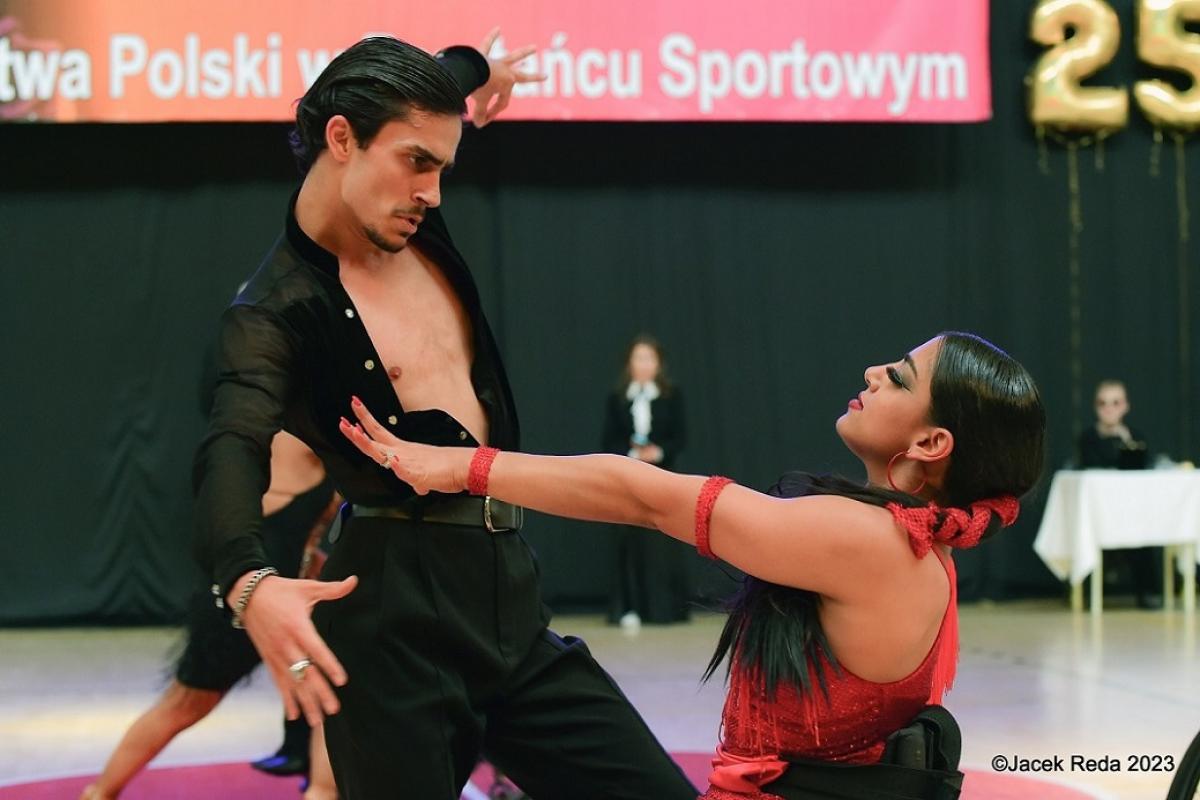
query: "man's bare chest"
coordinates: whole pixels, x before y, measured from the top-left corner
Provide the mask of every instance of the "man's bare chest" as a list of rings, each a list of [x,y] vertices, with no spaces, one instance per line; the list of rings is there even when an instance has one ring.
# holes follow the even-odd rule
[[[471,360],[471,328],[470,321],[451,284],[436,267],[422,259],[414,259],[404,264],[405,270],[392,273],[373,274],[349,272],[343,276],[343,284],[353,303],[384,368],[394,381],[406,377],[416,378],[452,369],[456,366],[468,367]]]

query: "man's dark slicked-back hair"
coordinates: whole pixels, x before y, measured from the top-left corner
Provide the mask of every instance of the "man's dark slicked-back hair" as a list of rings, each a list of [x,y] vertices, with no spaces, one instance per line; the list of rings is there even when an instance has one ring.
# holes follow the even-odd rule
[[[306,173],[325,146],[325,127],[334,115],[345,115],[360,147],[366,148],[387,122],[404,119],[412,108],[435,114],[461,116],[466,110],[464,97],[453,76],[432,56],[417,47],[391,37],[370,37],[357,43],[333,59],[297,104],[296,125],[290,137],[291,147],[301,171]]]

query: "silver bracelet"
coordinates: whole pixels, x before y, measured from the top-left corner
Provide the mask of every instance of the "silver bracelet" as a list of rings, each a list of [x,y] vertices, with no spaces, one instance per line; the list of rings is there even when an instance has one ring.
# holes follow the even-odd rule
[[[272,567],[265,567],[254,572],[242,590],[232,609],[232,626],[236,629],[244,629],[242,618],[252,594],[262,580],[267,576],[279,574],[278,570]]]

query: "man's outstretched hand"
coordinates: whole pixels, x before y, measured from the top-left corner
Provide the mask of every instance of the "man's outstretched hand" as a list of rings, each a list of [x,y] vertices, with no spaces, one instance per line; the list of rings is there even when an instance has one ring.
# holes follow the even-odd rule
[[[527,71],[518,70],[516,66],[519,62],[536,52],[536,47],[532,45],[520,48],[499,58],[487,57],[500,33],[500,29],[496,26],[484,39],[479,50],[489,60],[490,76],[487,82],[470,95],[473,104],[472,121],[476,127],[483,127],[495,119],[508,106],[515,84],[543,81],[545,76]]]
[[[289,719],[297,719],[302,712],[312,727],[319,725],[324,716],[337,713],[340,707],[332,685],[342,686],[348,681],[345,670],[317,632],[311,620],[311,610],[318,602],[338,599],[349,594],[358,583],[355,575],[334,583],[267,576],[255,588],[242,615],[242,623],[278,688]],[[234,585],[228,597],[237,599],[249,573]],[[288,668],[307,659],[313,665],[294,673]]]

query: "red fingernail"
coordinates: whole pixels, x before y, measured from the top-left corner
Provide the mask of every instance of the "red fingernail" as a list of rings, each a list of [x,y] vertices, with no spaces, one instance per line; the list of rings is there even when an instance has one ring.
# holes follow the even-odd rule
[[[352,404],[356,407],[360,407],[363,405],[361,400],[356,396],[352,396]]]
[[[344,417],[340,417],[340,425],[343,426],[348,427],[350,424],[348,420]]]

